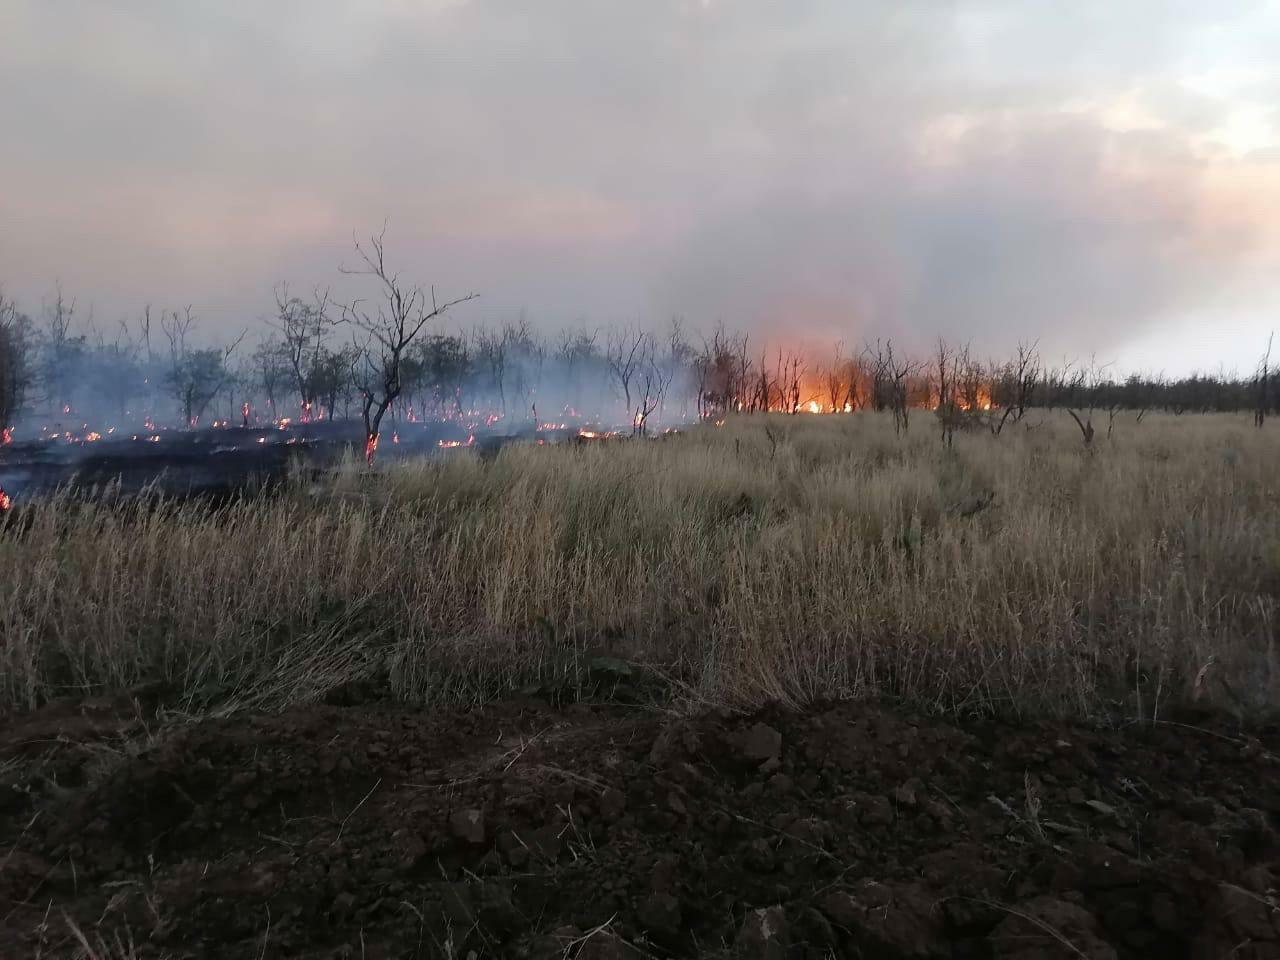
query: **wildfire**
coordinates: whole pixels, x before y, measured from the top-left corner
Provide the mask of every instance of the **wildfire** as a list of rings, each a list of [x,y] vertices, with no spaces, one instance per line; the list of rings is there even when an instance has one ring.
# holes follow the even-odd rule
[[[960,398],[955,405],[964,411],[991,411],[996,405],[992,400],[990,389],[984,386],[978,388],[976,396],[972,401],[967,398]]]
[[[6,512],[12,508],[12,499],[0,486],[0,513]]]
[[[809,413],[817,414],[822,412],[821,404],[815,400],[809,400],[806,406]]]
[[[469,435],[466,441],[454,440],[442,440],[438,441],[438,447],[447,449],[472,446],[474,442],[474,435]]]
[[[102,439],[101,434],[94,432],[90,432],[84,436],[84,440],[88,442],[95,442]]]
[[[367,464],[371,467],[373,466],[378,446],[378,434],[374,433],[367,437],[365,449],[365,456]]]
[[[13,427],[0,429],[0,445],[6,445],[12,443],[13,435]]]

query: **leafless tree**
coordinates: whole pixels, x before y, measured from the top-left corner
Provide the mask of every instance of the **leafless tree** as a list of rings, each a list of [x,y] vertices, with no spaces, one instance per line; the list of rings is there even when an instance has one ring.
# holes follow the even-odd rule
[[[821,379],[831,412],[839,412],[849,405],[849,366],[843,357],[843,342],[837,342],[831,359],[821,372]]]
[[[28,365],[28,352],[30,337],[30,323],[27,317],[18,310],[16,302],[0,289],[0,430],[7,430],[11,425],[22,402],[29,376]]]
[[[1099,366],[1095,358],[1091,356],[1089,364],[1076,370],[1068,379],[1071,401],[1066,410],[1080,429],[1085,447],[1091,448],[1095,433],[1092,417],[1103,382],[1104,366]],[[1076,400],[1082,401],[1083,417],[1074,409]]]
[[[314,290],[311,303],[290,295],[287,284],[281,283],[275,290],[277,312],[273,324],[280,334],[284,353],[289,365],[303,420],[311,419],[316,397],[318,373],[325,362],[325,338],[333,323],[329,313],[330,295],[328,290]]]
[[[954,358],[952,352],[943,339],[939,337],[935,362],[934,374],[937,394],[936,413],[941,430],[941,442],[948,447],[953,443],[954,431],[958,414],[955,396]]]
[[[1269,335],[1266,349],[1260,363],[1256,377],[1257,391],[1257,398],[1254,416],[1254,422],[1256,427],[1260,428],[1264,425],[1268,403],[1270,372],[1270,357],[1274,333]]]
[[[254,352],[253,359],[256,382],[265,395],[267,404],[275,418],[278,414],[277,398],[286,385],[291,372],[291,367],[282,344],[273,338],[260,344]]]
[[[344,273],[372,278],[379,291],[373,305],[358,300],[343,306],[341,320],[357,331],[351,362],[351,378],[361,395],[361,408],[366,440],[365,453],[367,464],[373,466],[383,417],[402,392],[401,366],[405,351],[428,323],[444,314],[449,308],[477,297],[474,293],[441,303],[436,298],[434,289],[408,285],[387,267],[385,259],[385,226],[380,233],[371,237],[367,246],[356,240],[354,245],[362,266],[351,269],[343,268]]]
[[[780,349],[779,354],[777,379],[780,395],[780,406],[792,415],[799,413],[802,403],[801,386],[806,367],[800,352],[788,352],[784,355]]]
[[[910,402],[912,379],[919,369],[920,365],[901,353],[895,353],[892,341],[877,341],[874,346],[868,343],[864,349],[864,356],[871,370],[873,403],[877,410],[890,409],[893,414],[896,433],[905,433],[909,427]]]
[[[770,377],[766,351],[762,350],[758,368],[757,382],[748,405],[749,412],[753,412],[757,409],[764,413],[768,413],[772,405],[772,401],[778,380]]]
[[[645,354],[645,346],[649,338],[643,330],[625,325],[609,334],[606,349],[606,356],[610,371],[622,393],[625,408],[629,417],[634,417],[635,413],[632,407],[632,390],[637,372],[641,369]]]
[[[161,326],[170,346],[170,368],[168,380],[189,427],[197,425],[204,411],[229,382],[232,374],[227,362],[245,337],[247,331],[241,333],[234,341],[221,348],[194,349],[188,341],[199,322],[189,306],[180,314],[176,311],[161,314]]]
[[[1026,410],[1033,402],[1036,385],[1040,377],[1040,363],[1037,351],[1038,341],[1029,344],[1020,341],[1017,346],[1017,356],[1012,365],[1013,395],[1007,403],[1008,408],[1016,408],[1016,419],[1020,421],[1025,415]]]
[[[60,283],[56,285],[53,303],[45,303],[43,314],[43,353],[40,373],[47,402],[68,411],[77,373],[78,360],[82,356],[85,344],[85,336],[73,334],[77,305],[76,299],[65,297]]]
[[[633,423],[633,432],[639,435],[647,434],[648,420],[652,413],[660,407],[671,383],[673,374],[671,367],[660,358],[652,337],[646,334],[638,382],[638,391],[639,403]]]
[[[501,410],[505,417],[507,410],[505,382],[506,378],[506,367],[507,341],[502,331],[490,331],[482,327],[476,327],[473,333],[477,356],[482,367],[488,374],[491,386],[498,396]]]

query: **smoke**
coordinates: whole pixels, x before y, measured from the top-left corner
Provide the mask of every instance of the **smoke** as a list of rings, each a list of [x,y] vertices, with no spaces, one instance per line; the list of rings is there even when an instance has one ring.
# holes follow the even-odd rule
[[[1243,326],[1243,296],[1275,298],[1280,246],[1274,227],[1280,184],[1270,53],[1280,44],[1280,12],[1261,2],[1234,3],[1230,11],[1191,2],[1085,0],[1068,6],[992,0],[948,4],[746,0],[379,2],[292,2],[270,4],[19,4],[8,14],[0,70],[0,124],[20,132],[0,157],[0,209],[0,260],[12,291],[31,304],[60,277],[69,288],[94,294],[100,318],[136,314],[144,302],[194,303],[210,328],[230,335],[268,310],[275,282],[326,283],[348,251],[351,228],[367,233],[389,216],[391,250],[407,272],[448,292],[481,291],[455,322],[504,324],[523,310],[547,334],[567,323],[660,325],[677,313],[705,330],[720,319],[765,340],[891,337],[921,349],[939,335],[1003,356],[1017,340],[1039,338],[1046,351],[1086,354],[1207,314]]]

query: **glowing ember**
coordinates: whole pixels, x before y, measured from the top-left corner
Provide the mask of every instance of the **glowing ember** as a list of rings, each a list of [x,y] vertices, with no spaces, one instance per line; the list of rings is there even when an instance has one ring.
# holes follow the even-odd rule
[[[12,498],[0,487],[0,513],[6,512],[12,508]]]
[[[4,445],[12,443],[13,429],[11,428],[0,429],[0,445]]]
[[[378,445],[378,434],[374,433],[367,437],[365,449],[365,457],[368,465],[372,467],[374,462]]]

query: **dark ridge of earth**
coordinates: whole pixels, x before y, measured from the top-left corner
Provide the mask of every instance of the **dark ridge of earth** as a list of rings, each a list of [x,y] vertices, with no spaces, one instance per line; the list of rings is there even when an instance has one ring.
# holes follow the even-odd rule
[[[1280,958],[1280,732],[1166,724],[1121,730],[1001,723],[959,726],[870,704],[840,703],[804,711],[677,718],[631,707],[509,702],[469,714],[371,706],[319,706],[273,715],[159,725],[136,700],[61,703],[7,721],[0,736],[0,957],[187,958],[629,957],[864,958]]]

